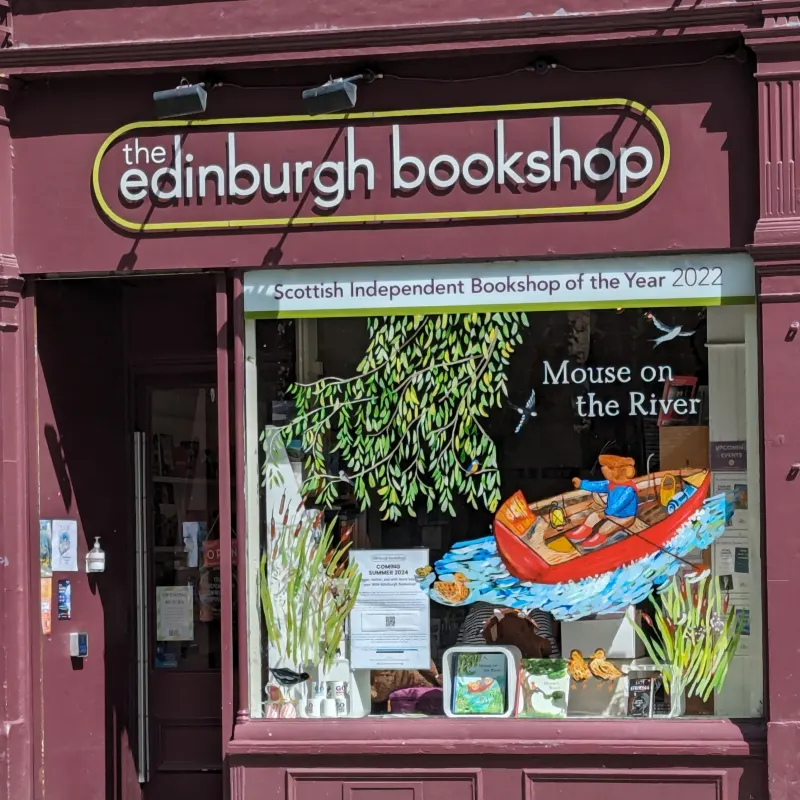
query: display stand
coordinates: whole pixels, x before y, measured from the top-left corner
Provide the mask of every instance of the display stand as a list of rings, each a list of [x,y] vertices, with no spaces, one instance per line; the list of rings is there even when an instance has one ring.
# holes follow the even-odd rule
[[[518,676],[522,658],[520,650],[516,646],[504,645],[482,646],[470,646],[464,645],[450,648],[444,653],[443,662],[443,687],[444,713],[449,717],[463,718],[465,715],[453,713],[453,691],[459,654],[491,654],[504,653],[506,661],[506,680],[507,684],[506,711],[501,714],[477,714],[473,716],[506,718],[511,716],[515,713]]]
[[[639,624],[640,616],[635,607],[631,606],[621,613],[601,614],[589,619],[574,621],[565,621],[561,623],[561,651],[568,656],[573,649],[586,656],[599,648],[604,650],[608,659],[633,659],[645,655],[644,645],[635,632],[634,624]]]

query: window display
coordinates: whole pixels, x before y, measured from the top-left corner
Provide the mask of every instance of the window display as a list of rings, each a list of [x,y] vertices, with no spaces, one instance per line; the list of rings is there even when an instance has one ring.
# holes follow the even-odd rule
[[[758,517],[750,511],[758,472],[746,465],[757,413],[745,376],[756,345],[750,305],[712,307],[607,307],[590,310],[481,310],[388,316],[248,321],[248,432],[258,458],[257,481],[250,475],[248,559],[261,621],[250,637],[264,644],[252,649],[251,716],[352,717],[373,714],[558,718],[587,717],[754,716],[760,714],[760,610]]]

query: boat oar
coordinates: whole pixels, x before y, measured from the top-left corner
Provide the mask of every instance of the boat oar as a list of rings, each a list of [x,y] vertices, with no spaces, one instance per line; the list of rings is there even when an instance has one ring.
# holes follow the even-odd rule
[[[615,529],[606,535],[610,536],[619,531],[623,531],[628,534],[637,536],[650,545],[655,548],[690,567],[694,570],[697,565],[693,564],[687,560],[667,550],[654,542],[645,538],[641,533],[627,529],[615,523]]]
[[[698,565],[693,564],[687,560],[669,551],[657,544],[647,539],[641,534],[637,532],[629,532],[634,535],[638,536],[645,542],[658,549],[662,552],[683,563],[695,570]]]

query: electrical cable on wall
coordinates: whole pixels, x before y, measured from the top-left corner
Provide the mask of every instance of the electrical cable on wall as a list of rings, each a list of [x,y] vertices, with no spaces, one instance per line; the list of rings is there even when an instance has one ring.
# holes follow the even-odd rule
[[[449,78],[418,75],[402,75],[386,72],[374,72],[374,79],[382,79],[406,82],[416,82],[438,84],[462,84],[501,79],[524,73],[535,73],[542,76],[556,70],[579,74],[598,74],[652,70],[660,69],[698,67],[720,60],[734,60],[742,64],[746,59],[746,53],[738,46],[735,50],[694,61],[613,67],[573,67],[546,57],[539,58],[529,65],[501,72],[460,78]],[[222,81],[215,86],[247,90],[251,89],[262,90],[270,89],[281,90],[293,90],[305,88],[308,84],[244,84]]]

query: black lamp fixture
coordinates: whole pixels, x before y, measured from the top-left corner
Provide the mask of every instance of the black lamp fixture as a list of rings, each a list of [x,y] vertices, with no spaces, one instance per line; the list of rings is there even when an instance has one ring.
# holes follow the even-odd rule
[[[157,116],[160,119],[178,118],[202,113],[206,110],[207,102],[207,91],[205,83],[191,84],[184,78],[178,86],[172,89],[153,92],[153,99]]]
[[[307,89],[302,92],[302,98],[306,112],[311,116],[336,113],[349,110],[355,107],[357,100],[357,82],[363,82],[370,83],[383,76],[366,69],[364,72],[345,78],[331,79],[323,85],[313,88]]]

